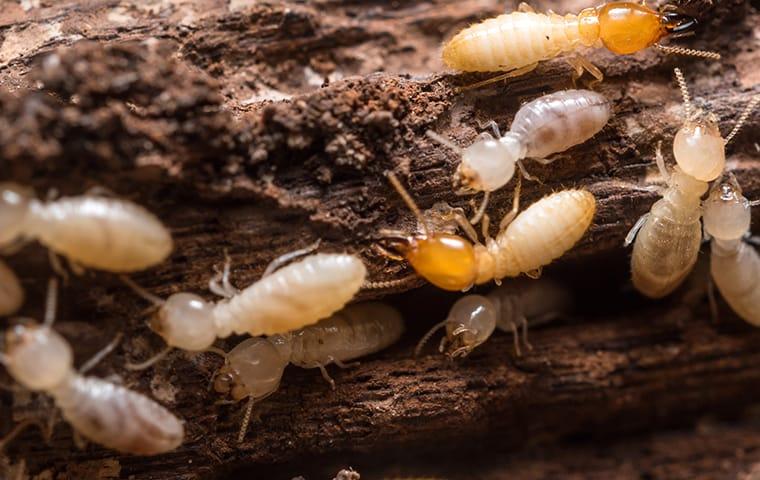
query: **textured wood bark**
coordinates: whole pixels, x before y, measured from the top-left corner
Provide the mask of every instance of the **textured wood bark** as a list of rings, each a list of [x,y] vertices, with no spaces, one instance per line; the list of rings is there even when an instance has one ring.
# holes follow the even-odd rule
[[[489,1],[405,2],[402,7],[335,1],[252,5],[242,1],[132,2],[114,0],[45,4],[25,10],[32,2],[4,4],[0,16],[0,178],[34,186],[40,195],[53,188],[70,195],[100,185],[153,209],[171,227],[178,248],[168,263],[134,278],[159,295],[181,290],[202,291],[226,247],[234,259],[234,282],[244,286],[257,278],[271,258],[323,238],[323,250],[351,250],[364,256],[374,281],[404,278],[410,271],[375,254],[370,247],[380,228],[414,228],[414,221],[382,176],[386,169],[397,171],[424,209],[440,200],[467,207],[467,199],[453,195],[449,179],[459,159],[423,136],[429,127],[465,146],[490,118],[507,127],[520,102],[569,85],[569,67],[556,60],[511,83],[461,95],[454,88],[482,77],[442,73],[437,49],[442,38],[469,22],[501,11],[505,6]],[[241,447],[233,443],[240,409],[217,405],[206,384],[220,360],[206,355],[176,355],[154,370],[140,374],[124,373],[123,362],[146,356],[161,346],[138,315],[144,305],[110,275],[95,273],[74,280],[63,290],[59,327],[86,359],[117,330],[127,334],[123,347],[98,368],[98,375],[119,374],[125,383],[157,397],[187,420],[189,440],[178,452],[150,459],[123,457],[95,447],[72,453],[70,430],[61,426],[48,447],[32,432],[15,443],[10,456],[27,458],[32,473],[60,478],[206,478],[234,465],[295,461],[308,454],[453,448],[490,434],[511,448],[589,432],[603,435],[688,423],[701,414],[734,412],[755,399],[760,335],[732,319],[717,326],[710,324],[704,305],[680,297],[650,305],[625,290],[627,257],[620,244],[627,230],[657,197],[653,150],[661,139],[667,152],[680,121],[680,96],[672,81],[672,66],[682,65],[699,104],[716,114],[725,133],[758,85],[757,10],[747,2],[734,1],[689,4],[702,18],[703,28],[684,45],[721,51],[720,64],[670,57],[651,51],[624,58],[598,51],[588,55],[608,76],[598,89],[613,101],[615,117],[596,138],[563,154],[549,167],[527,166],[545,182],[525,184],[524,204],[563,186],[583,185],[599,197],[599,212],[590,233],[553,271],[576,282],[582,309],[575,319],[535,334],[536,351],[520,359],[511,354],[509,337],[497,336],[464,363],[453,365],[438,357],[408,358],[415,339],[442,316],[453,297],[422,288],[399,297],[411,327],[402,344],[350,371],[336,373],[339,389],[332,394],[313,372],[289,369],[279,392],[261,405],[261,415]],[[39,317],[48,267],[44,251],[33,244],[9,259],[29,290],[25,315]],[[730,148],[730,162],[750,198],[760,197],[755,141],[760,116],[756,112]],[[3,425],[39,411],[39,400],[4,396]],[[511,206],[508,187],[493,197],[490,214],[497,219]],[[386,297],[424,284],[412,278],[392,290],[365,292],[362,297]],[[548,0],[535,6],[565,12],[587,6]]]

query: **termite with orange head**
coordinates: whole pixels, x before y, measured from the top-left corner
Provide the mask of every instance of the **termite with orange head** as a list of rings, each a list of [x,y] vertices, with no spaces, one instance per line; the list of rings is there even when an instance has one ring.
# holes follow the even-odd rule
[[[143,369],[155,363],[173,348],[191,351],[203,351],[209,349],[217,338],[226,338],[232,334],[269,335],[280,334],[312,324],[332,314],[347,304],[364,284],[367,270],[360,258],[351,254],[313,254],[286,266],[282,265],[317,248],[318,242],[309,247],[286,254],[276,259],[267,267],[262,278],[241,291],[229,283],[230,259],[226,260],[224,271],[209,282],[210,290],[224,298],[218,302],[208,302],[198,295],[186,292],[175,293],[165,300],[150,294],[124,276],[123,280],[139,294],[153,303],[157,309],[150,323],[152,329],[164,338],[168,346],[159,354],[139,365],[127,365],[132,369]]]
[[[22,305],[24,298],[24,292],[19,280],[15,273],[0,259],[0,316],[6,316],[15,313]]]
[[[572,306],[573,300],[569,290],[563,285],[549,278],[542,278],[536,280],[518,279],[497,287],[486,295],[467,295],[457,300],[451,308],[446,319],[429,330],[420,341],[415,350],[415,355],[419,355],[424,345],[438,329],[445,328],[445,335],[440,342],[439,351],[453,358],[465,357],[477,347],[486,341],[496,328],[513,335],[515,353],[521,356],[519,328],[523,332],[523,342],[528,348],[532,348],[527,337],[528,326],[542,325],[566,314]]]
[[[673,37],[686,35],[697,25],[697,20],[670,7],[657,12],[640,3],[617,1],[582,10],[579,14],[568,14],[563,16],[550,12],[546,14],[537,13],[525,3],[521,3],[518,11],[492,18],[462,30],[444,45],[442,54],[444,63],[452,69],[467,72],[507,72],[498,76],[470,86],[472,88],[524,74],[534,69],[540,62],[587,47],[603,46],[610,51],[619,55],[630,54],[654,46],[666,52],[719,59],[720,54],[660,45],[659,41],[668,36]],[[598,68],[581,56],[568,57],[569,63],[574,67],[576,79],[585,69],[598,80],[603,80],[603,74]]]
[[[31,320],[13,327],[5,335],[5,348],[0,359],[13,379],[29,390],[44,392],[53,397],[64,418],[84,437],[103,446],[122,452],[143,455],[153,455],[171,451],[182,443],[184,436],[184,425],[176,416],[148,397],[126,388],[95,377],[87,377],[82,375],[115,347],[119,337],[78,371],[73,369],[73,355],[71,347],[65,339],[52,329],[57,301],[57,282],[52,278],[49,285],[44,324],[40,325]],[[0,444],[4,445],[20,432],[21,428],[16,428]]]
[[[750,238],[751,206],[760,204],[758,201],[750,202],[743,196],[741,187],[733,174],[729,174],[727,182],[716,182],[704,204],[704,232],[711,237],[711,256],[710,263],[711,277],[724,299],[739,316],[752,325],[760,327],[760,255],[748,242]],[[717,308],[712,300],[714,315],[717,315]],[[757,244],[757,237],[752,241]]]
[[[4,183],[0,185],[0,249],[13,247],[26,240],[36,239],[52,251],[67,258],[73,266],[89,267],[106,271],[124,273],[142,270],[162,262],[171,253],[173,245],[171,235],[162,223],[152,214],[143,208],[129,201],[92,194],[62,198],[44,202],[36,199],[31,191],[16,184]]]
[[[522,159],[530,158],[544,165],[551,163],[554,159],[546,159],[551,155],[568,149],[589,139],[599,132],[608,122],[612,113],[610,102],[601,94],[587,90],[565,90],[542,96],[523,105],[516,113],[509,131],[502,136],[495,122],[489,123],[494,129],[495,138],[487,133],[481,134],[481,138],[465,149],[461,149],[445,138],[431,131],[427,132],[428,136],[459,153],[462,159],[453,178],[455,187],[461,187],[464,191],[485,192],[484,200],[472,222],[476,224],[486,207],[489,193],[506,185],[513,177],[517,166],[525,178],[533,179],[522,163]]]
[[[631,265],[633,286],[641,293],[651,298],[660,298],[669,294],[681,284],[696,263],[702,239],[701,216],[701,197],[708,191],[708,182],[719,178],[725,166],[725,147],[742,127],[752,109],[757,105],[760,96],[755,97],[744,110],[731,133],[724,139],[721,135],[714,116],[701,111],[694,111],[691,105],[686,85],[680,70],[676,69],[676,76],[683,95],[686,117],[684,124],[674,137],[673,152],[677,164],[672,173],[668,172],[658,146],[656,157],[658,167],[667,184],[662,199],[656,202],[648,213],[641,217],[626,237],[625,246],[634,243]]]
[[[482,227],[485,244],[480,242],[476,233],[461,211],[451,208],[449,214],[468,235],[469,240],[456,235],[431,231],[425,218],[410,195],[406,191],[394,174],[389,172],[387,176],[423,227],[423,233],[410,235],[405,232],[389,231],[382,232],[383,241],[388,243],[403,256],[397,256],[377,245],[383,254],[398,259],[406,259],[420,276],[442,289],[454,291],[465,291],[474,285],[494,280],[498,282],[504,277],[516,277],[523,273],[537,278],[542,268],[561,256],[578,242],[590,226],[596,210],[596,199],[591,193],[583,189],[563,190],[540,199],[518,215],[520,183],[516,186],[512,210],[503,218],[496,239],[488,235],[489,220],[485,215]]]
[[[334,363],[343,369],[347,366],[344,362],[375,353],[395,343],[404,332],[404,323],[399,312],[386,304],[375,302],[367,302],[349,306],[316,324],[286,334],[252,338],[244,341],[224,355],[226,362],[214,378],[214,387],[217,392],[230,396],[233,401],[249,398],[248,404],[238,440],[242,441],[249,421],[254,403],[263,400],[278,389],[283,372],[288,363],[304,368],[319,368],[324,378],[335,388],[334,382],[324,367]]]

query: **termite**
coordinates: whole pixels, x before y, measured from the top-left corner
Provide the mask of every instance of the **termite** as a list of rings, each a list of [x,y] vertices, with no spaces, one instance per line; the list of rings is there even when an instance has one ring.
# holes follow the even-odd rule
[[[449,214],[467,234],[469,240],[456,235],[432,231],[413,199],[394,175],[388,171],[388,178],[423,228],[422,233],[410,235],[402,231],[381,231],[382,239],[400,253],[401,258],[377,244],[378,249],[385,255],[398,260],[406,259],[418,274],[437,287],[452,291],[465,291],[474,285],[494,280],[498,283],[502,278],[518,276],[523,273],[535,278],[539,276],[542,268],[561,256],[578,242],[590,226],[596,210],[596,199],[590,192],[582,189],[565,190],[553,193],[540,199],[518,215],[519,208],[520,182],[515,187],[512,210],[502,219],[498,233],[495,239],[488,234],[489,223],[488,216],[484,217],[482,227],[485,244],[480,242],[476,233],[460,209],[450,209]]]
[[[552,279],[543,278],[537,280],[519,279],[495,288],[485,296],[479,295],[467,295],[457,300],[451,308],[446,319],[430,329],[417,345],[414,355],[419,355],[424,345],[438,329],[445,328],[446,333],[439,344],[439,351],[452,358],[465,357],[488,339],[496,328],[513,335],[515,353],[521,355],[519,332],[518,328],[522,330],[524,344],[527,348],[532,349],[527,336],[528,326],[538,326],[553,320],[567,313],[573,305],[572,297],[567,288]]]
[[[666,52],[716,59],[720,59],[720,54],[662,45],[657,42],[667,36],[675,37],[687,35],[697,25],[697,20],[670,7],[658,12],[640,3],[628,2],[611,2],[600,6],[583,9],[579,14],[558,15],[550,11],[546,14],[537,13],[525,3],[521,3],[517,11],[492,18],[464,29],[444,45],[442,55],[444,63],[452,69],[468,72],[506,72],[498,76],[470,86],[474,88],[497,81],[522,75],[533,70],[540,62],[587,47],[603,46],[615,54],[626,55],[654,46]],[[601,70],[579,54],[566,59],[573,66],[576,79],[586,70],[599,82],[604,78]]]
[[[760,327],[760,259],[756,250],[747,242],[750,238],[751,206],[760,204],[760,202],[749,202],[743,195],[740,185],[733,174],[729,174],[728,182],[719,182],[714,185],[704,205],[704,232],[711,237],[711,251],[710,268],[712,279],[725,300],[738,315],[749,323]],[[717,315],[715,303],[711,302],[714,314]]]
[[[465,149],[460,148],[447,139],[429,130],[428,136],[459,153],[461,161],[454,175],[454,185],[466,191],[485,192],[486,196],[479,212],[484,212],[490,192],[500,189],[513,178],[517,165],[525,178],[533,179],[522,164],[522,159],[530,158],[543,165],[549,164],[555,160],[546,158],[590,139],[606,125],[612,114],[610,102],[601,94],[587,90],[565,90],[542,96],[527,103],[517,111],[509,131],[502,136],[495,121],[490,122],[495,137],[486,132],[481,134],[480,139]]]
[[[656,154],[656,163],[667,185],[662,198],[653,205],[650,211],[639,219],[628,234],[625,241],[626,246],[634,243],[631,265],[633,284],[638,291],[651,298],[661,298],[669,294],[679,286],[692,269],[697,259],[702,238],[701,217],[701,198],[708,189],[708,182],[717,179],[725,165],[725,146],[738,132],[757,103],[757,98],[750,102],[732,131],[724,140],[720,133],[714,116],[700,111],[693,111],[685,82],[679,69],[674,69],[683,96],[687,119],[674,138],[673,151],[677,164],[672,173],[668,172],[658,144]]]
[[[152,455],[171,451],[182,443],[184,435],[183,423],[169,411],[146,396],[98,378],[82,375],[117,346],[114,341],[77,371],[73,369],[73,356],[71,346],[63,337],[51,328],[56,315],[57,285],[55,278],[50,280],[44,321],[41,325],[31,320],[11,328],[6,334],[5,349],[0,359],[13,379],[27,389],[46,393],[52,397],[66,419],[79,434],[96,443],[121,452],[143,455]]]
[[[259,337],[247,339],[225,354],[225,363],[214,378],[214,388],[218,393],[229,395],[234,402],[249,398],[238,441],[243,441],[254,403],[262,400],[277,391],[285,367],[290,363],[303,368],[319,368],[324,378],[334,390],[335,384],[325,367],[331,363],[343,368],[350,366],[344,363],[379,351],[395,343],[405,330],[401,314],[395,309],[380,302],[367,302],[349,306],[314,325],[288,333],[265,338]]]
[[[44,202],[36,199],[31,191],[16,184],[6,183],[0,185],[0,248],[10,248],[26,240],[36,239],[50,250],[67,258],[76,272],[85,267],[120,273],[139,271],[155,265],[166,259],[172,250],[173,242],[170,234],[164,225],[151,213],[142,207],[126,200],[91,194],[63,198]]]
[[[19,280],[15,273],[10,268],[6,263],[0,260],[0,316],[5,316],[13,314],[20,308],[23,303],[24,297],[24,292]]]
[[[367,271],[360,258],[351,254],[313,254],[281,268],[282,264],[317,248],[319,241],[309,247],[286,254],[274,260],[266,269],[261,279],[240,291],[229,282],[230,260],[227,256],[223,272],[209,282],[210,291],[224,298],[218,302],[208,302],[198,295],[186,292],[175,293],[165,300],[148,293],[126,277],[122,279],[139,294],[158,307],[150,323],[151,328],[167,342],[167,348],[142,364],[127,366],[132,369],[145,369],[164,356],[173,348],[191,351],[206,351],[217,338],[226,338],[232,334],[269,335],[284,333],[315,323],[339,310],[349,302],[364,283]]]

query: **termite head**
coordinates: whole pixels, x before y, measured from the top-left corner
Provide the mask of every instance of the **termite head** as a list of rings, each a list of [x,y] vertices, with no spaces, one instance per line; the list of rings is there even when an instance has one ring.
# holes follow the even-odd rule
[[[703,219],[705,232],[713,237],[724,240],[739,239],[750,230],[751,214],[750,202],[743,196],[741,188],[733,174],[730,174],[727,182],[721,182],[713,186],[707,199],[704,203]]]
[[[277,390],[285,367],[289,360],[283,357],[280,350],[269,339],[257,337],[248,339],[239,344],[228,353],[226,362],[218,371],[214,381],[214,388],[217,393],[230,396],[235,401],[248,397],[259,399],[267,396]]]
[[[597,14],[599,29],[599,37],[606,48],[617,54],[630,54],[649,47],[656,43],[668,33],[667,28],[660,13],[639,3],[627,2],[610,2],[598,8]]]
[[[470,146],[461,151],[461,160],[454,177],[454,185],[477,191],[494,191],[502,187],[511,180],[514,175],[516,162],[525,156],[525,147],[516,135],[509,133],[500,139],[482,139],[477,141]]]
[[[688,119],[675,135],[673,146],[673,151],[676,161],[683,172],[701,181],[706,182],[715,180],[725,168],[725,142],[719,130],[715,117],[711,115],[706,115],[701,112],[698,112]]]
[[[468,295],[459,299],[452,307],[447,318],[445,326],[446,332],[446,338],[441,346],[451,358],[467,356],[472,350],[487,340],[494,331],[496,324],[496,308],[489,299],[480,295]]]
[[[69,374],[73,365],[73,358],[71,349],[67,341],[52,329],[31,322],[24,325],[18,325],[12,328],[6,335],[5,353],[7,357],[7,370],[14,379],[29,390],[48,390],[60,384]]]
[[[0,247],[6,246],[16,240],[23,230],[26,217],[29,209],[29,205],[33,198],[33,192],[14,183],[0,183]]]
[[[188,293],[178,293],[172,295],[164,302],[150,321],[150,328],[164,338],[168,345],[185,350],[194,351],[204,350],[211,346],[216,338],[216,331],[213,319],[213,305],[197,295]]]

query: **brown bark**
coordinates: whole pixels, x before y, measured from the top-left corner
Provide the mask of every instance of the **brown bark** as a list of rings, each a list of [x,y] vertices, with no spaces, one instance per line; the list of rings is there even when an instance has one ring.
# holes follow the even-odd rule
[[[405,266],[379,257],[370,248],[380,228],[413,228],[414,220],[381,175],[387,169],[398,171],[424,209],[441,200],[467,207],[467,199],[453,195],[449,179],[459,159],[423,136],[429,127],[466,145],[490,118],[507,127],[520,102],[569,85],[569,68],[561,61],[548,62],[523,79],[459,96],[453,88],[481,77],[441,73],[438,43],[466,23],[500,12],[503,5],[473,1],[407,2],[397,10],[380,3],[322,2],[246,6],[239,2],[131,2],[114,0],[45,4],[27,11],[13,3],[0,13],[0,178],[34,186],[41,196],[52,187],[67,195],[100,185],[155,211],[172,229],[177,249],[168,263],[134,278],[159,296],[182,290],[202,292],[226,248],[234,258],[234,281],[242,287],[257,279],[271,258],[322,238],[324,250],[349,250],[363,255],[374,281],[397,279],[409,274]],[[233,465],[290,462],[326,452],[350,460],[352,453],[458,449],[490,434],[510,448],[591,432],[612,437],[625,432],[687,424],[704,413],[732,413],[755,400],[760,335],[733,318],[717,326],[709,323],[705,306],[683,295],[652,305],[625,290],[627,257],[621,246],[626,231],[656,198],[652,150],[661,139],[667,152],[680,122],[679,94],[672,80],[672,66],[683,66],[694,97],[718,117],[724,134],[758,86],[758,45],[752,34],[760,16],[750,4],[736,0],[688,5],[702,17],[703,28],[683,45],[721,51],[720,63],[670,57],[651,51],[623,58],[596,50],[588,56],[608,75],[598,89],[613,101],[615,117],[596,138],[568,151],[549,167],[526,163],[545,182],[524,184],[523,204],[561,187],[582,185],[598,196],[599,212],[589,234],[552,272],[572,280],[582,307],[573,320],[534,333],[535,351],[520,359],[511,354],[509,337],[497,335],[465,362],[454,365],[437,356],[409,359],[413,341],[442,316],[453,297],[422,288],[388,300],[402,305],[411,329],[401,344],[347,372],[336,372],[337,392],[331,393],[314,372],[288,369],[280,391],[261,405],[261,415],[240,447],[233,443],[240,409],[217,405],[206,383],[220,361],[207,355],[177,355],[142,375],[123,372],[122,363],[146,356],[161,345],[138,315],[144,304],[109,275],[97,272],[74,280],[63,290],[59,329],[72,340],[83,360],[118,331],[126,333],[125,345],[98,368],[97,375],[120,374],[127,384],[154,395],[187,420],[189,439],[176,453],[148,459],[122,456],[95,447],[73,452],[69,429],[59,426],[50,447],[30,432],[15,443],[10,456],[27,458],[31,473],[69,478],[204,478]],[[7,260],[23,278],[29,300],[23,314],[39,317],[48,269],[45,251],[33,244]],[[760,197],[760,180],[754,160],[758,113],[730,147],[730,164],[751,199]],[[508,187],[494,196],[489,210],[498,219],[511,205]],[[40,402],[18,399],[3,423],[35,411]],[[362,293],[365,298],[407,291],[424,283],[414,278],[392,290]],[[549,0],[536,6],[563,12],[583,6]]]

